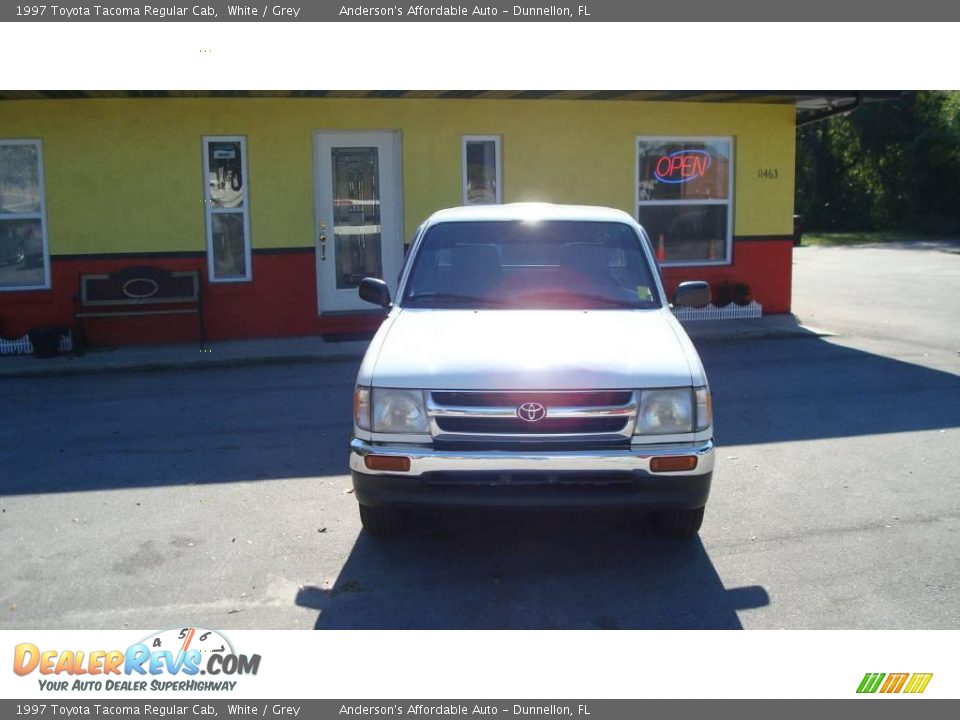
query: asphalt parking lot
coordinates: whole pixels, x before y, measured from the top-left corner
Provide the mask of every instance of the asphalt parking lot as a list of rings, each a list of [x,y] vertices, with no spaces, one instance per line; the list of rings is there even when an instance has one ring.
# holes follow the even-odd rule
[[[409,533],[393,539],[372,539],[361,532],[345,464],[355,362],[0,380],[6,413],[0,429],[0,628],[158,628],[188,623],[217,628],[959,628],[960,613],[960,253],[945,249],[801,248],[795,252],[794,309],[801,319],[835,336],[703,342],[699,347],[713,386],[719,454],[711,501],[699,539],[686,542],[659,540],[634,516],[581,513],[472,513],[426,517]]]

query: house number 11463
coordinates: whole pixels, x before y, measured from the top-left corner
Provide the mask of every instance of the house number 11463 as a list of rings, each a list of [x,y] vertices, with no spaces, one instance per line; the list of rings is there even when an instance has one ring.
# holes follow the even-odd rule
[[[774,180],[778,179],[778,168],[758,168],[757,173],[758,179],[767,180]]]

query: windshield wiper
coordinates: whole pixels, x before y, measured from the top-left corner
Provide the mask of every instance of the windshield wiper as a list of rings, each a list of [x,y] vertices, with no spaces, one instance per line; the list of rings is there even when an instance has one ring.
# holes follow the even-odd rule
[[[516,299],[520,301],[537,298],[555,297],[560,299],[571,298],[590,302],[594,302],[616,307],[628,309],[637,309],[644,306],[635,303],[594,294],[563,291],[556,292],[548,292],[532,293],[521,296]]]
[[[455,293],[439,292],[431,292],[429,293],[421,293],[408,296],[406,301],[413,302],[424,300],[433,300],[442,302],[469,305],[494,305],[501,306],[507,304],[506,301],[500,299],[475,296]]]

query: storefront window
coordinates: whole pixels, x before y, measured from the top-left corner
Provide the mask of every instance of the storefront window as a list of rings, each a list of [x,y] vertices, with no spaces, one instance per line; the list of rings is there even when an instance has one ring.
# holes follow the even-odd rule
[[[331,151],[331,163],[334,198],[333,204],[334,232],[336,259],[336,289],[356,288],[364,277],[383,277],[381,250],[382,245],[379,152],[378,147],[334,147]]]
[[[204,137],[205,199],[207,218],[208,253],[209,277],[211,281],[242,281],[251,279],[249,218],[248,211],[248,180],[246,168],[246,150],[245,139],[241,137]]]
[[[648,233],[660,263],[667,265],[729,263],[731,256],[732,212],[732,140],[728,138],[674,138],[642,137],[638,139],[637,217]]]
[[[47,242],[42,167],[42,146],[40,140],[0,140],[0,290],[42,289],[49,287],[49,258]]]
[[[462,159],[463,175],[463,205],[486,204],[502,203],[500,136],[464,136],[463,141],[463,155]]]

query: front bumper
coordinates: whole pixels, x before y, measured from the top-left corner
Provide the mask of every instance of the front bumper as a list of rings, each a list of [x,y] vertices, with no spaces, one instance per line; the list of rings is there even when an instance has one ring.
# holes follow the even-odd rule
[[[426,446],[378,445],[354,438],[351,442],[350,465],[356,497],[360,503],[373,506],[393,505],[550,506],[640,506],[660,508],[697,508],[705,505],[709,492],[714,462],[713,441],[653,446],[634,445],[631,449],[574,451],[436,450]],[[688,472],[651,472],[651,458],[677,455],[697,455],[697,468]],[[384,472],[367,469],[363,458],[370,454],[410,457],[410,470],[406,472]]]

